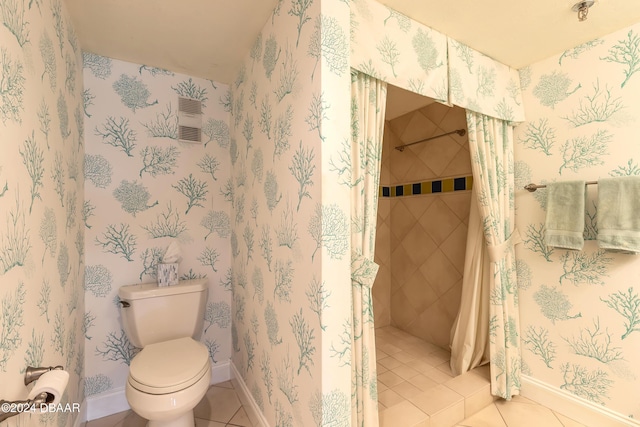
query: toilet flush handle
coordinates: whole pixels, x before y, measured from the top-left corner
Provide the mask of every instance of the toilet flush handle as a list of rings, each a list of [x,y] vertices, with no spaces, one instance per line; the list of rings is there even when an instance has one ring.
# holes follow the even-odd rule
[[[130,307],[130,303],[126,301],[120,300],[119,303],[120,303],[122,308],[126,308]]]

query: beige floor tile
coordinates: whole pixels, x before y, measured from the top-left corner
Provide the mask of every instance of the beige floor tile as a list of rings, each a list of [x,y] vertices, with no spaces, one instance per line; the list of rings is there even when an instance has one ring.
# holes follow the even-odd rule
[[[396,359],[392,356],[378,360],[377,363],[378,363],[384,367],[390,370],[391,370],[398,367],[403,365],[403,363]]]
[[[408,352],[403,350],[403,351],[397,353],[393,355],[393,357],[402,363],[406,364],[408,362],[415,359],[417,357],[416,356]]]
[[[514,401],[497,401],[496,406],[506,423],[510,427],[563,427],[562,423],[556,417],[551,410],[540,405],[534,404],[522,403]]]
[[[564,427],[585,427],[584,425],[565,416],[556,412],[554,412],[554,414],[560,421]]]
[[[228,423],[234,426],[248,427],[252,427],[252,424],[248,416],[243,407],[241,407],[231,419]]]
[[[417,375],[420,375],[418,371],[406,365],[402,365],[394,369],[391,371],[405,380],[407,380]]]
[[[215,421],[227,423],[231,419],[241,406],[240,401],[234,389],[222,387],[212,386],[207,392],[205,396],[202,400],[194,409],[194,414],[196,418],[200,418]]]
[[[227,424],[198,418],[196,418],[195,421],[195,427],[225,427]]]
[[[429,427],[429,417],[424,413],[407,401],[405,401],[399,404],[380,412],[380,427],[416,427],[420,426]]]
[[[132,411],[126,415],[121,421],[113,425],[113,427],[145,427],[147,424],[147,420],[143,418],[134,412]]]
[[[421,374],[413,377],[407,381],[414,385],[421,390],[424,391],[428,390],[438,385],[438,383],[426,376]]]
[[[477,375],[490,381],[491,376],[490,371],[490,367],[489,364],[477,367],[470,371],[473,374]]]
[[[439,385],[409,399],[412,403],[424,412],[430,415],[436,414],[442,410],[464,402],[464,398],[460,395],[452,390],[442,385]]]
[[[450,427],[461,421],[465,418],[464,413],[464,402],[459,402],[432,415],[430,415],[430,427]]]
[[[389,355],[392,355],[401,351],[403,351],[401,349],[390,343],[380,343],[382,344],[378,344],[378,348],[385,353]]]
[[[491,385],[489,381],[477,375],[468,372],[453,378],[445,382],[444,385],[458,393],[464,396],[469,396],[474,394],[481,390],[487,389]]]
[[[86,427],[112,427],[116,424],[124,419],[129,414],[133,413],[133,411],[129,410],[104,417],[93,420],[88,422]]]
[[[411,367],[415,369],[420,372],[423,372],[432,369],[434,369],[434,367],[423,361],[419,358],[417,358],[406,363],[406,365]]]
[[[399,384],[405,380],[393,372],[389,371],[378,375],[378,381],[384,383],[387,387],[391,388]]]
[[[439,384],[443,383],[453,378],[451,374],[450,373],[448,374],[436,368],[432,368],[427,370],[422,371],[422,374],[431,379],[435,382]]]
[[[453,378],[453,374],[452,374],[449,361],[445,361],[440,364],[435,366],[436,368],[437,369]]]
[[[467,418],[458,424],[456,427],[508,427],[505,423],[495,404],[491,404],[472,416]]]
[[[465,408],[465,417],[468,417],[478,412],[487,406],[493,403],[496,398],[491,394],[490,385],[491,384],[487,384],[485,388],[480,390],[474,394],[467,396],[465,396],[465,400],[464,404]]]
[[[219,387],[228,388],[234,388],[234,387],[231,381],[223,381],[225,382],[218,383],[213,386]]]
[[[406,400],[407,399],[403,397],[394,390],[392,389],[388,389],[378,393],[378,401],[387,408],[394,406]]]
[[[414,396],[423,392],[424,391],[407,381],[405,381],[392,388],[393,390],[405,399],[408,399]]]

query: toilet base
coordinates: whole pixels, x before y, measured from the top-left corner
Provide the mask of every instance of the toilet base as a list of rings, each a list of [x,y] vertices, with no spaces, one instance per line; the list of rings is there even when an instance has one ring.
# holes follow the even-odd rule
[[[193,410],[192,410],[175,419],[169,420],[151,420],[147,423],[147,427],[194,427],[195,423]]]

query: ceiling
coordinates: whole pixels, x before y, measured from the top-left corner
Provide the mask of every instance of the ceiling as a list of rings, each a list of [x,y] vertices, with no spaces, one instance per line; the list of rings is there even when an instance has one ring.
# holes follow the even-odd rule
[[[224,83],[230,83],[243,58],[270,15],[278,0],[113,0],[107,1],[65,0],[83,49],[108,57],[167,69]],[[587,21],[578,22],[576,13],[570,10],[576,0],[539,0],[535,1],[507,0],[379,0],[383,3],[505,64],[517,69],[592,39],[602,36],[640,21],[640,0],[598,0],[591,9]],[[290,0],[283,0],[283,14],[290,6]]]

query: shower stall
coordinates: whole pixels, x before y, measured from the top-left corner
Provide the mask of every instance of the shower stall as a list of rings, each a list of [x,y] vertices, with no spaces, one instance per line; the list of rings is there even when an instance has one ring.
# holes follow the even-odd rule
[[[396,109],[388,107],[384,133],[376,246],[376,262],[380,267],[373,289],[375,324],[377,328],[392,326],[448,351],[450,340],[450,332],[460,306],[469,210],[471,199],[472,174],[467,135],[453,130],[466,129],[465,109],[450,107],[434,101],[425,106],[396,116]],[[388,86],[388,106],[400,98],[419,96]],[[401,151],[393,148],[444,134],[444,136],[406,147]],[[429,103],[428,99],[422,97],[422,103]]]

